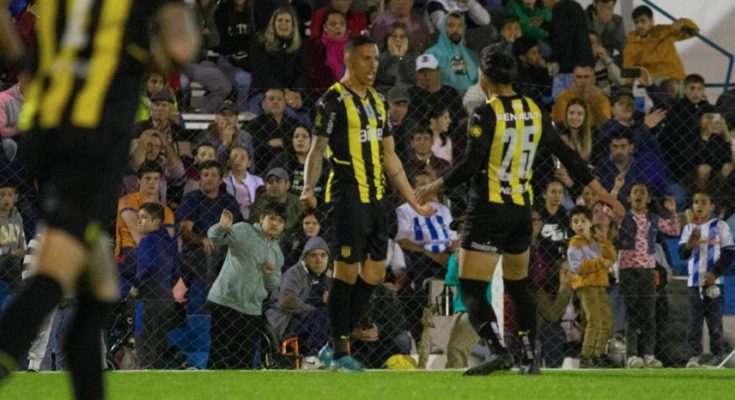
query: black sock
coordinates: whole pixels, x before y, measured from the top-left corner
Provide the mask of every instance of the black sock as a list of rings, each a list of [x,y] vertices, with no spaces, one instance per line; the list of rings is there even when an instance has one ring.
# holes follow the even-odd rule
[[[460,278],[460,285],[462,300],[468,312],[469,319],[479,336],[483,339],[489,342],[488,344],[495,353],[507,351],[500,340],[500,333],[496,316],[486,297],[486,293],[489,283],[484,281],[465,279]]]
[[[362,326],[367,329],[370,325],[369,323],[368,312],[371,305],[370,301],[372,294],[376,288],[376,285],[369,284],[360,277],[358,277],[356,284],[353,286],[350,307],[350,330],[355,329],[361,321],[368,326]],[[361,320],[365,317],[364,321]]]
[[[80,297],[77,310],[66,337],[64,348],[69,363],[76,399],[96,400],[104,398],[101,338],[103,324],[111,310],[115,307],[115,303],[105,303],[85,295]]]
[[[333,279],[329,295],[327,304],[332,332],[332,341],[335,359],[340,358],[348,354],[350,327],[350,309],[351,293],[354,286],[338,279]]]
[[[525,278],[517,281],[503,279],[506,292],[509,296],[513,306],[513,313],[519,329],[519,335],[523,346],[524,356],[526,360],[532,359],[534,356],[533,350],[535,346],[535,338],[537,311],[537,305],[535,297],[529,286],[529,279]]]
[[[62,288],[57,281],[45,275],[38,275],[27,279],[25,287],[12,302],[0,319],[0,364],[8,370],[14,370],[18,361],[28,350],[37,333],[40,326],[49,314],[62,300]]]

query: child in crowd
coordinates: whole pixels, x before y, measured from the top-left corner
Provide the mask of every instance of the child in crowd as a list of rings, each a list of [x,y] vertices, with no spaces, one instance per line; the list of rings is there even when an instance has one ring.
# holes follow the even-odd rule
[[[0,183],[0,281],[4,281],[9,287],[14,287],[20,283],[23,256],[25,255],[26,243],[23,227],[23,220],[16,206],[18,199],[18,193],[15,187],[7,179],[3,179]],[[0,306],[2,306],[4,296],[0,293]],[[10,293],[5,291],[2,293]]]
[[[580,367],[585,368],[601,366],[607,366],[606,347],[612,324],[612,318],[606,290],[608,283],[608,271],[617,257],[615,248],[606,236],[607,230],[592,228],[592,212],[585,207],[577,206],[570,211],[571,227],[575,234],[571,239],[567,251],[567,255],[572,273],[572,286],[580,300],[586,316],[587,321],[582,348]]]
[[[690,349],[690,358],[687,364],[689,368],[699,367],[702,350],[702,324],[706,320],[709,333],[710,350],[714,357],[713,361],[717,364],[725,353],[725,343],[723,339],[723,310],[724,304],[720,277],[735,258],[735,246],[729,226],[713,214],[715,206],[709,194],[700,190],[693,195],[693,218],[683,229],[679,245],[679,254],[682,259],[688,259],[689,321],[687,328],[687,336]]]
[[[679,222],[676,213],[675,199],[670,196],[665,198],[663,204],[668,214],[668,218],[663,218],[648,210],[650,200],[648,187],[644,183],[638,182],[633,185],[629,197],[630,208],[619,223],[620,227],[619,237],[620,249],[620,292],[624,299],[626,311],[626,328],[627,364],[628,368],[661,368],[662,364],[654,355],[656,333],[655,316],[656,284],[655,268],[656,264],[654,259],[656,239],[659,232],[678,237],[680,230]]]

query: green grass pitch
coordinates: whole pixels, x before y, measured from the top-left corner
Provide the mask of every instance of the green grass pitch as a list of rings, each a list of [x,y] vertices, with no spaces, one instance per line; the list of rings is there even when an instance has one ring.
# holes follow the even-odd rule
[[[325,371],[243,371],[117,372],[106,374],[108,399],[156,399],[213,399],[217,400],[238,399],[267,399],[300,400],[313,399],[336,400],[340,399],[357,400],[419,399],[426,400],[462,399],[601,399],[605,400],[672,399],[700,400],[735,399],[735,370],[637,370],[545,371],[539,376],[520,376],[513,372],[505,372],[483,377],[462,377],[460,371],[370,371],[359,374],[340,373]],[[64,374],[54,373],[31,374],[18,372],[0,390],[0,400],[38,400],[71,399],[68,377]]]

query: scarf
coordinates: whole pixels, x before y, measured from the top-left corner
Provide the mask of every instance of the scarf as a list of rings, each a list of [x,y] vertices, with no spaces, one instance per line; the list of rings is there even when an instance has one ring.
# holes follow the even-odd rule
[[[335,39],[327,36],[326,32],[322,32],[321,41],[326,50],[326,55],[325,64],[331,72],[333,81],[339,81],[342,77],[344,73],[344,52],[349,36],[345,33],[342,38]]]

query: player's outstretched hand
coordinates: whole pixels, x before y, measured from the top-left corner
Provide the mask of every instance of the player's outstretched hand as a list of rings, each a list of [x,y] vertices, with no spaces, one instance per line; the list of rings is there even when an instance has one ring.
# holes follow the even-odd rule
[[[626,211],[624,207],[620,201],[616,199],[615,200],[610,203],[612,204],[608,204],[612,209],[613,213],[618,219],[622,219],[624,216]]]
[[[423,203],[414,202],[410,203],[409,203],[414,210],[420,215],[424,217],[430,217],[436,214],[437,210],[427,203]]]
[[[441,190],[443,186],[443,180],[440,178],[427,185],[424,185],[416,188],[414,192],[416,200],[419,204],[423,204],[431,200],[434,200],[436,196]]]
[[[304,186],[302,193],[300,197],[301,202],[309,209],[312,209],[316,208],[317,204],[316,198],[314,192],[312,188],[307,186]]]

